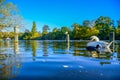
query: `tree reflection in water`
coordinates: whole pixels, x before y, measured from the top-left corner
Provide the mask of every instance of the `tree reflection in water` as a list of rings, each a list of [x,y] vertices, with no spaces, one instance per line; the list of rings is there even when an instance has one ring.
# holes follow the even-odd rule
[[[43,56],[48,56],[48,52],[49,42],[50,41],[47,40],[43,41],[43,53],[44,51]]]
[[[86,42],[78,41],[71,41],[70,44],[66,44],[68,43],[64,41],[43,41],[33,40],[29,41],[29,40],[27,41],[21,41],[18,43],[10,43],[8,44],[4,42],[5,43],[0,43],[0,80],[6,80],[11,78],[13,79],[21,77],[21,75],[25,76],[30,74],[30,76],[35,74],[31,74],[34,73],[37,75],[41,78],[41,74],[43,75],[44,71],[45,72],[44,76],[47,77],[48,77],[48,73],[46,72],[49,72],[54,75],[54,71],[58,73],[60,72],[58,71],[61,65],[63,65],[61,68],[63,67],[68,70],[74,69],[73,70],[69,72],[65,72],[68,74],[69,73],[73,73],[71,72],[75,69],[76,71],[80,69],[75,67],[78,66],[82,67],[80,66],[82,65],[88,67],[87,69],[91,71],[91,67],[94,71],[94,67],[93,66],[97,65],[101,67],[107,71],[103,66],[107,64],[120,64],[119,62],[120,54],[120,42],[116,50],[117,52],[110,53],[106,53],[100,54],[96,52],[92,51],[90,52],[86,50]],[[95,65],[91,64],[89,64],[89,60],[92,63],[96,63]],[[50,63],[51,65],[51,62],[56,63],[54,64],[49,66]],[[112,69],[116,68],[115,67],[115,65],[109,65],[114,67]],[[9,52],[14,49],[13,53]],[[46,62],[46,64],[42,64],[42,62]],[[78,74],[77,78],[78,77],[80,76],[78,72],[77,74]],[[31,69],[34,69],[32,73]],[[24,65],[21,64],[23,61]],[[21,73],[20,73],[19,72],[20,70],[21,68]],[[106,66],[108,70],[109,67]],[[38,72],[38,69],[40,73],[36,73]],[[89,67],[89,66],[91,66],[90,70]],[[101,69],[98,70],[101,71]],[[40,71],[44,70],[43,71],[43,72]],[[18,72],[20,74],[18,75]],[[62,74],[65,75],[67,75],[66,74]],[[11,50],[9,49],[12,48]],[[41,63],[38,62],[40,61]],[[73,67],[68,67],[71,66]],[[52,68],[53,70],[50,69]],[[119,70],[118,68],[117,70]],[[110,69],[109,71],[111,71]],[[60,74],[59,76],[61,76]],[[6,54],[7,53],[9,54]],[[46,56],[48,57],[45,57]],[[56,62],[57,61],[59,62]],[[31,65],[28,65],[29,64]],[[47,64],[49,65],[46,65]],[[43,68],[40,68],[41,67]],[[115,70],[116,72],[116,69]],[[84,70],[83,71],[84,73]],[[90,73],[91,75],[91,72]],[[23,78],[24,80],[24,77]]]
[[[19,44],[17,43],[15,43],[14,46],[14,53],[9,53],[11,52],[7,51],[10,52],[5,54],[3,51],[3,54],[0,50],[0,56],[4,56],[5,57],[1,57],[0,60],[0,80],[7,80],[11,78],[13,78],[17,76],[19,72],[21,67],[21,63],[19,53],[18,55],[19,49],[18,51],[19,47],[18,48]],[[4,46],[7,46],[5,45],[9,42],[6,43],[5,41]],[[10,44],[7,45],[8,47],[9,45]]]
[[[36,54],[37,56],[36,52],[38,47],[38,42],[35,40],[33,40],[31,44],[32,48],[33,61],[37,60],[36,59]]]

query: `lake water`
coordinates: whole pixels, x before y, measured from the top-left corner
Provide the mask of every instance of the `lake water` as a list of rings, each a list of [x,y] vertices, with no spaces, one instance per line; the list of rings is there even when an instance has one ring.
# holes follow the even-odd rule
[[[86,50],[86,47],[87,41],[70,41],[70,43],[68,43],[64,41],[48,41],[32,40],[28,40],[26,41],[19,41],[19,43],[15,43],[11,41],[7,42],[3,41],[0,42],[0,80],[120,80],[120,44],[115,45],[115,48],[113,53],[109,53],[99,54],[95,52],[90,52]]]

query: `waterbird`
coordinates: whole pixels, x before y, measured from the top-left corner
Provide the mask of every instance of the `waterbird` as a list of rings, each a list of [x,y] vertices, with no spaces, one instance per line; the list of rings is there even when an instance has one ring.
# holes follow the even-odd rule
[[[100,41],[98,37],[96,36],[91,36],[90,38],[91,40],[87,43],[87,47],[86,47],[88,51],[96,51],[100,53],[103,52],[111,52],[111,51],[110,47],[113,42],[113,41],[109,43],[104,41]]]

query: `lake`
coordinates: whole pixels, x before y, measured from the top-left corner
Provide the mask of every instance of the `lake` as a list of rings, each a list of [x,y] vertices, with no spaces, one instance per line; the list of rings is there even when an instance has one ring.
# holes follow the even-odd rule
[[[118,43],[116,44],[114,49],[111,50],[114,52],[110,53],[99,54],[94,51],[95,52],[90,52],[86,50],[86,47],[87,41],[70,41],[70,43],[68,43],[65,41],[51,41],[47,40],[43,41],[39,40],[20,40],[19,43],[15,43],[12,41],[0,41],[0,80],[120,80],[120,43]]]

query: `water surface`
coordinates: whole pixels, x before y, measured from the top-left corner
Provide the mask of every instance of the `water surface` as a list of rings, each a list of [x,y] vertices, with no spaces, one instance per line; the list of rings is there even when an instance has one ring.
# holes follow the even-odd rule
[[[94,51],[95,52],[91,52],[87,51],[85,47],[86,47],[87,41],[70,41],[70,43],[68,43],[64,41],[48,41],[32,40],[28,40],[26,41],[19,41],[19,43],[13,43],[13,41],[5,42],[7,41],[1,41],[0,44],[0,80],[120,80],[120,47],[119,43],[116,45],[115,46],[114,52],[110,53],[99,54]]]

